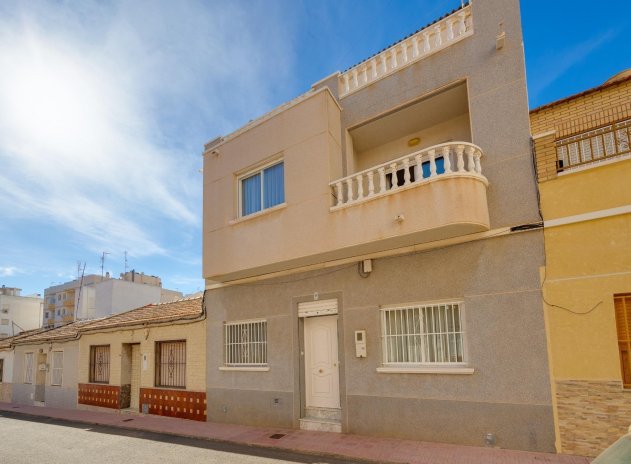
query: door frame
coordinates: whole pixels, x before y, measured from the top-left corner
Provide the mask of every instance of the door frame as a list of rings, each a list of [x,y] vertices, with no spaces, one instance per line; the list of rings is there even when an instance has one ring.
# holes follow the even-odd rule
[[[305,417],[306,403],[305,362],[305,358],[304,354],[305,350],[304,323],[305,317],[300,317],[299,312],[299,303],[312,302],[318,300],[326,300],[337,299],[337,324],[338,346],[339,374],[339,389],[340,403],[342,418],[342,432],[346,431],[347,427],[347,415],[346,410],[347,400],[345,374],[344,335],[343,327],[344,327],[343,309],[342,302],[343,301],[342,292],[332,292],[317,295],[313,294],[306,296],[292,298],[292,309],[295,340],[294,372],[294,427],[299,427],[300,419]]]

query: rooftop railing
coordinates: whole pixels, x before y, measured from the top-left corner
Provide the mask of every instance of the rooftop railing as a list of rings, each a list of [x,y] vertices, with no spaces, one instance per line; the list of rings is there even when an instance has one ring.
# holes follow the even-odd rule
[[[342,97],[402,68],[441,50],[473,34],[473,24],[471,14],[471,6],[467,5],[451,15],[423,29],[385,50],[340,74],[339,79],[339,93]]]

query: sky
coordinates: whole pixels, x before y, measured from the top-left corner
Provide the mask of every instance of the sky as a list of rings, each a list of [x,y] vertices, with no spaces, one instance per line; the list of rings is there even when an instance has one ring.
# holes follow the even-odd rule
[[[190,293],[203,289],[201,270],[202,151],[204,142],[228,133],[309,89],[311,84],[335,72],[346,69],[460,5],[460,0],[232,0],[228,1],[112,0],[0,0],[0,285],[22,288],[22,295],[42,293],[46,287],[77,278],[79,266],[87,273],[101,274],[101,258],[105,256],[103,270],[117,276],[126,269],[162,277],[163,287]],[[530,108],[600,85],[615,73],[631,67],[631,48],[624,34],[631,29],[628,1],[615,0],[597,3],[584,0],[522,0],[521,6]]]

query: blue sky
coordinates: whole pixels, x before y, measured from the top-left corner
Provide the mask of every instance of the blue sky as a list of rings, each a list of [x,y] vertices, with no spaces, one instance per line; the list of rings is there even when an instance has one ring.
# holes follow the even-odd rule
[[[23,288],[23,294],[42,293],[45,287],[76,277],[77,262],[86,262],[86,273],[100,273],[100,255],[106,251],[105,270],[117,275],[124,270],[124,251],[128,252],[128,268],[162,277],[164,286],[188,293],[201,289],[201,153],[204,142],[230,131],[307,90],[312,83],[334,72],[349,67],[461,4],[459,0],[435,0],[209,1],[198,1],[2,0],[0,10],[0,284]],[[623,33],[631,29],[627,2],[612,0],[606,2],[523,0],[522,11],[530,104],[532,108],[600,84],[613,74],[631,66],[631,54]]]

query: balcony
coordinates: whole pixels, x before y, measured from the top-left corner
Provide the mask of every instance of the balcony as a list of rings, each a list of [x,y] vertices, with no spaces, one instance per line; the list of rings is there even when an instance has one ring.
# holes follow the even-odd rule
[[[337,210],[426,185],[436,181],[454,178],[468,178],[477,180],[488,187],[488,181],[482,174],[481,162],[482,150],[475,145],[467,142],[450,142],[426,148],[359,172],[330,183],[334,204],[330,207],[331,211]]]
[[[341,98],[399,70],[406,66],[425,58],[473,34],[473,25],[470,4],[420,30],[414,34],[340,74],[339,79],[339,94]]]

